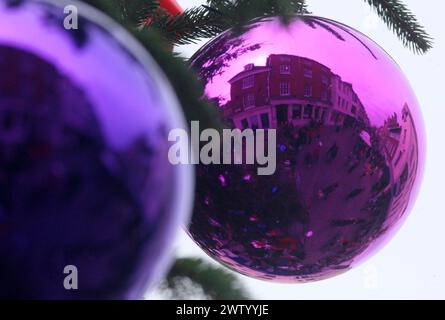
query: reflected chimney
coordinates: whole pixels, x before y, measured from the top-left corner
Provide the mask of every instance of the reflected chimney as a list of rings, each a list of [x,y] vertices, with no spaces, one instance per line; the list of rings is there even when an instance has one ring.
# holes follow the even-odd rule
[[[252,63],[248,64],[244,67],[245,72],[246,71],[248,71],[253,69],[254,68],[254,64]]]

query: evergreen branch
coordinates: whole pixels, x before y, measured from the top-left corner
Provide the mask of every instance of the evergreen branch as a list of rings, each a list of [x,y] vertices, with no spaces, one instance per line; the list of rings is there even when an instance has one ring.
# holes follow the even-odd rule
[[[213,16],[205,7],[201,6],[185,10],[183,13],[172,17],[165,12],[158,12],[153,15],[150,23],[143,25],[144,29],[154,29],[165,37],[170,43],[174,43],[180,45],[194,43],[201,39],[210,38],[218,35],[226,29],[228,28],[224,26],[223,20]]]
[[[369,5],[373,7],[375,11],[388,27],[392,29],[405,46],[417,53],[425,53],[432,48],[433,43],[432,38],[428,35],[423,27],[418,23],[416,18],[412,12],[399,0],[365,0]]]
[[[145,17],[148,17],[156,13],[160,9],[160,5],[159,0],[130,0],[132,1],[124,0],[120,0],[121,4],[121,7],[125,14],[128,20],[133,23],[139,24],[143,21]]]
[[[147,28],[154,28],[160,32],[170,41],[178,45],[194,43],[202,39],[214,37],[231,28],[240,29],[253,19],[261,17],[278,16],[286,23],[294,14],[303,13],[307,13],[305,2],[304,0],[208,0],[206,5],[186,10],[181,14],[174,17],[171,17],[164,13],[155,15]]]
[[[170,294],[171,299],[188,299],[194,285],[200,287],[205,294],[207,299],[218,300],[247,300],[250,298],[248,293],[233,273],[227,271],[221,267],[204,262],[201,258],[177,258],[160,290]]]
[[[289,21],[289,18],[296,14],[303,13],[307,13],[307,10],[305,0],[207,0],[208,6],[212,12],[217,13],[226,19],[229,27],[235,27],[244,25],[251,20],[259,17],[278,16],[285,22]]]
[[[106,5],[102,4],[108,13],[111,7],[120,12],[119,22],[143,25],[144,29],[154,29],[162,35],[165,39],[174,44],[182,45],[196,42],[203,39],[215,37],[224,31],[230,28],[240,29],[253,19],[261,17],[278,16],[286,23],[294,14],[308,13],[305,0],[208,0],[206,5],[185,10],[182,14],[172,17],[163,10],[159,10],[159,0],[108,0]],[[392,29],[405,46],[417,53],[426,53],[432,46],[432,39],[419,24],[411,11],[399,0],[363,0],[372,7],[390,29]],[[103,2],[103,0],[90,0],[86,2]]]

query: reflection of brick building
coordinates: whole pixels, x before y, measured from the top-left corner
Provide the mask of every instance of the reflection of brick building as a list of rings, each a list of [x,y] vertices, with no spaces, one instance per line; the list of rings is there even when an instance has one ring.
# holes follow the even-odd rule
[[[353,89],[352,84],[342,81],[341,77],[337,75],[333,75],[332,80],[332,107],[330,123],[342,123],[349,120],[355,119],[361,122],[369,123],[369,120],[364,108],[358,96]]]
[[[400,123],[396,113],[388,118],[385,122],[383,126],[378,129],[378,133],[381,143],[381,148],[388,164],[390,170],[392,182],[391,184],[392,188],[391,192],[393,196],[390,212],[387,214],[394,219],[398,219],[405,212],[413,185],[414,185],[418,163],[418,155],[416,129],[408,106],[406,103],[402,110],[402,118]],[[388,223],[391,223],[392,219],[389,219]]]
[[[342,124],[350,120],[357,120],[368,122],[364,109],[357,95],[353,90],[352,85],[343,81],[327,67],[313,60],[297,56],[272,54],[267,59],[266,66],[256,66],[252,64],[246,65],[244,69],[229,81],[231,85],[231,95],[230,100],[225,106],[224,111],[227,118],[231,118],[238,128],[257,127],[263,128],[274,127],[281,123],[291,122],[295,125],[303,125],[312,120],[321,121],[327,124]]]

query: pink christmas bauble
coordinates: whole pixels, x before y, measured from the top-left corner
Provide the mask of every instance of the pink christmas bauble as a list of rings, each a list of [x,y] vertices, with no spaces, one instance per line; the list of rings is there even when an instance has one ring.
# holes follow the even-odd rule
[[[191,64],[204,83],[207,97],[217,105],[227,129],[253,129],[257,138],[257,129],[276,129],[276,146],[269,143],[269,151],[276,155],[275,165],[269,162],[274,173],[260,176],[258,168],[267,166],[256,162],[252,164],[199,165],[194,215],[188,230],[194,241],[211,257],[235,271],[256,278],[274,281],[297,282],[320,280],[345,272],[374,253],[393,236],[410,211],[419,186],[424,160],[424,129],[417,100],[406,78],[394,60],[376,43],[352,28],[325,18],[310,16],[297,16],[285,27],[277,18],[256,20],[239,33],[229,30],[207,44],[191,58]]]

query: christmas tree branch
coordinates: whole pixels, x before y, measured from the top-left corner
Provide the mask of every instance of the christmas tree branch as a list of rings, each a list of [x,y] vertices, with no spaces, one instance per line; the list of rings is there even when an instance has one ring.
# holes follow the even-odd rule
[[[286,23],[293,14],[308,13],[305,0],[207,0],[207,5],[186,10],[183,14],[170,18],[165,14],[154,19],[155,23],[149,26],[157,29],[169,40],[176,44],[184,44],[193,43],[202,39],[216,36],[229,28],[240,28],[251,20],[259,17],[278,16]],[[425,53],[432,48],[432,39],[418,22],[413,13],[399,0],[364,0],[371,6],[390,29],[394,31],[403,44],[416,53]]]
[[[193,43],[202,39],[214,37],[230,28],[242,28],[251,20],[259,17],[278,16],[285,22],[289,21],[289,18],[298,13],[307,13],[305,2],[304,0],[208,0],[206,5],[185,10],[182,14],[172,17],[168,16],[165,12],[158,12],[149,23],[143,26],[148,29],[155,29],[165,36],[169,41],[179,45]]]
[[[165,48],[169,47],[168,43],[183,44],[192,43],[202,39],[213,37],[232,27],[240,28],[254,18],[266,16],[279,16],[285,22],[295,13],[308,13],[305,0],[208,0],[207,5],[188,9],[182,14],[172,17],[160,8],[158,0],[83,0],[109,15],[134,34],[147,49],[164,70],[176,92],[188,121],[199,120],[202,128],[222,128],[215,113],[216,108],[209,107],[209,102],[203,101],[203,89],[197,80],[197,76],[187,66],[182,59],[175,57]],[[372,6],[390,28],[394,30],[404,44],[416,52],[424,53],[432,47],[432,40],[419,24],[412,13],[398,0],[364,0]]]
[[[136,26],[142,26],[146,30],[150,29],[159,32],[169,42],[180,45],[194,43],[200,40],[214,37],[230,28],[241,28],[251,20],[259,17],[278,16],[286,23],[295,14],[301,14],[308,13],[305,0],[207,0],[207,5],[187,9],[181,14],[172,17],[159,8],[159,0],[91,0],[86,2],[100,3],[100,5],[108,14],[110,10],[119,10],[119,23],[131,23]],[[416,53],[426,53],[432,46],[432,39],[418,22],[413,13],[399,0],[364,0],[371,6],[390,29],[394,31],[403,44]]]
[[[259,17],[276,16],[280,17],[285,22],[289,21],[289,18],[296,14],[306,13],[308,12],[306,7],[305,0],[207,0],[207,6],[204,6],[217,17],[218,16],[226,20],[226,28],[243,26],[251,20]]]
[[[405,46],[417,53],[425,53],[432,48],[432,39],[418,22],[413,13],[399,0],[365,0],[368,4],[374,8],[376,12],[389,28],[393,30]]]
[[[210,38],[215,36],[227,29],[223,19],[215,16],[209,12],[207,8],[201,6],[199,7],[191,8],[184,11],[182,14],[172,17],[162,10],[153,15],[151,21],[143,24],[143,28],[149,30],[155,30],[161,34],[171,43],[179,45],[194,43],[202,39]]]
[[[170,297],[170,299],[190,299],[189,293],[197,290],[193,290],[194,286],[200,287],[205,295],[203,298],[215,300],[249,300],[249,294],[237,279],[233,273],[229,272],[222,268],[205,262],[201,259],[197,258],[178,258],[175,262],[168,274],[166,279],[161,286],[161,292],[163,291],[165,295]]]

